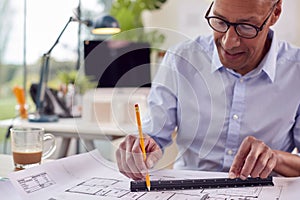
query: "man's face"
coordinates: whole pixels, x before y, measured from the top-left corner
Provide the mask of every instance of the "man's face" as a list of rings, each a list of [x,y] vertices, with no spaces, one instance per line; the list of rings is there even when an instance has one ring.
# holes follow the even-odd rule
[[[256,68],[268,50],[268,46],[266,40],[269,28],[271,24],[274,10],[272,8],[273,4],[271,1],[263,0],[215,0],[212,10],[209,16],[216,16],[232,23],[248,23],[260,27],[271,12],[272,11],[272,14],[261,32],[260,31],[256,37],[252,39],[243,38],[237,35],[233,26],[231,26],[226,33],[221,33],[214,31],[214,38],[221,63],[226,67],[234,70],[243,75]]]

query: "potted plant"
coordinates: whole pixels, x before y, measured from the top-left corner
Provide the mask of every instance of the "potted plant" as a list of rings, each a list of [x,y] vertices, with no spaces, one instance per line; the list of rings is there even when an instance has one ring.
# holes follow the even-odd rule
[[[147,42],[151,44],[151,46],[158,46],[164,42],[165,36],[157,30],[148,31],[144,31],[144,27],[142,19],[142,12],[146,10],[150,11],[160,9],[167,0],[114,0],[110,12],[110,14],[115,17],[118,21],[120,25],[121,29],[123,33],[116,36],[117,39],[122,39],[132,41],[138,41]],[[131,32],[128,34],[126,34],[126,31],[132,30],[135,29],[138,31]]]
[[[60,97],[65,103],[67,107],[70,111],[71,115],[75,116],[79,116],[81,115],[82,105],[82,99],[84,94],[87,90],[92,88],[96,86],[96,84],[90,80],[90,78],[86,76],[81,74],[76,70],[73,70],[69,71],[60,71],[58,74],[58,78],[60,82],[59,90],[60,96],[59,94]]]

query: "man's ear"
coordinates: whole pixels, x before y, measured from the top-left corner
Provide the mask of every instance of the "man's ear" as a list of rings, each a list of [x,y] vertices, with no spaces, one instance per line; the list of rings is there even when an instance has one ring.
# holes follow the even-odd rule
[[[270,26],[274,25],[278,20],[281,14],[282,10],[282,0],[279,0],[279,1],[275,7],[275,8],[272,15],[270,22]]]

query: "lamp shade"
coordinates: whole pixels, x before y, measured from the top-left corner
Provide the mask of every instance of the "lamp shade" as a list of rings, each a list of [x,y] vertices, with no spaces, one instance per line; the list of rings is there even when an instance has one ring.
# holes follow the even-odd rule
[[[115,34],[120,32],[121,30],[119,26],[119,24],[117,20],[113,17],[109,15],[105,15],[98,17],[94,22],[93,24],[93,28],[91,32],[94,34]]]

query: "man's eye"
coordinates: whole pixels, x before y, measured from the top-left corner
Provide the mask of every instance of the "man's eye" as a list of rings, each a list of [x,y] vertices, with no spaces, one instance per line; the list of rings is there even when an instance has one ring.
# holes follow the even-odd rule
[[[220,26],[226,26],[226,23],[224,21],[220,20],[215,20],[215,23],[219,25]]]
[[[238,29],[245,31],[253,31],[254,30],[255,31],[254,27],[251,26],[246,24],[240,24],[239,26],[238,24]]]

